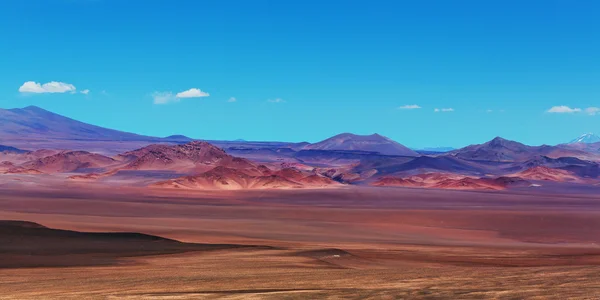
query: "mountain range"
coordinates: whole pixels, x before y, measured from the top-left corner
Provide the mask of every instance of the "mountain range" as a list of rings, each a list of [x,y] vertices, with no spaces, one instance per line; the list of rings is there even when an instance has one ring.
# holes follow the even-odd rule
[[[520,188],[542,182],[589,184],[599,184],[600,142],[594,143],[594,135],[585,135],[568,144],[531,146],[497,137],[487,142],[449,151],[414,151],[401,144],[379,134],[365,135],[343,133],[316,143],[256,142],[240,140],[234,141],[197,141],[183,135],[174,135],[163,138],[139,135],[87,124],[35,107],[0,110],[0,152],[0,173],[16,176],[52,176],[80,182],[125,182],[157,188],[184,189],[252,189],[275,188],[321,188],[351,185],[396,186],[425,188],[501,190],[511,188]]]
[[[30,150],[39,148],[97,150],[89,148],[110,148],[110,145],[121,144],[115,151],[120,151],[124,149],[131,150],[148,143],[180,143],[189,142],[195,139],[182,135],[173,135],[165,137],[158,137],[143,135],[111,129],[85,123],[48,111],[36,106],[28,106],[23,108],[5,109],[0,109],[0,145]],[[388,138],[378,134],[364,135],[358,135],[350,133],[342,133],[319,142],[311,144],[305,142],[301,143],[250,141],[240,139],[231,141],[206,140],[213,144],[226,148],[271,148],[275,147],[311,150],[352,150],[370,152],[377,152],[385,155],[418,156],[420,152],[429,154],[449,152],[457,149],[446,147],[434,147],[421,149],[416,151]],[[600,137],[591,133],[587,133],[563,145],[586,144],[600,143]]]

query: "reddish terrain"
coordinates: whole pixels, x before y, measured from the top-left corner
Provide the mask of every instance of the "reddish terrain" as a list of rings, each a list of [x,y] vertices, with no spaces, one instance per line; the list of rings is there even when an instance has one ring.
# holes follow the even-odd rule
[[[586,195],[509,192],[488,192],[369,188],[194,192],[186,191],[110,188],[101,185],[65,186],[55,184],[47,188],[10,190],[5,188],[0,195],[0,219],[32,221],[52,228],[77,231],[65,232],[44,228],[32,234],[30,229],[5,229],[4,234],[19,234],[18,243],[3,243],[0,252],[0,292],[3,298],[25,299],[180,298],[343,298],[386,299],[400,296],[409,299],[457,299],[552,298],[592,299],[598,296],[597,276],[600,272],[600,218],[598,192]],[[155,236],[191,243],[201,243],[197,247],[162,239]],[[240,248],[234,245],[260,245],[264,248]],[[229,244],[228,248],[210,248],[212,244]],[[111,232],[135,232],[144,234],[116,234]]]
[[[118,155],[113,158],[99,154],[81,151],[38,150],[30,152],[18,152],[4,151],[1,156],[5,160],[0,163],[0,172],[7,174],[52,174],[64,179],[84,182],[109,181],[113,184],[132,184],[157,188],[209,189],[269,189],[342,187],[349,185],[395,186],[448,189],[501,190],[532,185],[527,180],[577,183],[591,185],[599,182],[600,169],[598,163],[572,157],[552,158],[545,156],[533,156],[523,161],[480,161],[461,158],[455,153],[447,155],[410,157],[334,151],[325,155],[330,158],[340,154],[345,159],[323,160],[319,163],[303,162],[272,162],[264,164],[251,160],[230,155],[225,150],[206,142],[193,141],[185,144],[154,144]],[[497,139],[488,147],[504,147],[506,141]],[[324,150],[301,150],[306,151],[321,151],[320,157]],[[512,147],[517,147],[512,143],[506,143]]]
[[[339,184],[326,177],[314,174],[309,175],[299,170],[287,168],[277,171],[273,171],[265,167],[253,169],[236,169],[219,166],[206,172],[196,175],[179,178],[157,183],[153,185],[154,187],[173,188],[202,189],[224,189],[228,190],[237,189],[280,189],[310,187],[322,187],[335,186]]]
[[[145,170],[167,170],[190,171],[205,170],[209,166],[219,166],[239,168],[241,169],[254,167],[254,164],[247,160],[229,155],[221,149],[205,142],[190,142],[190,143],[179,145],[152,145],[145,147],[119,155],[119,159],[128,163],[120,169]]]
[[[559,169],[554,169],[546,167],[541,166],[537,166],[515,174],[513,175],[523,178],[531,180],[555,181],[558,182],[571,181],[573,182],[582,180],[571,172]]]
[[[403,178],[395,177],[383,177],[372,183],[373,186],[386,186],[409,187],[435,188],[440,189],[480,190],[503,190],[512,187],[519,187],[528,186],[531,184],[519,177],[476,178],[452,174],[434,173],[426,173]]]
[[[23,168],[38,170],[47,173],[67,173],[83,169],[100,168],[104,168],[113,165],[117,163],[114,159],[98,154],[82,151],[61,151],[61,152],[48,156],[47,156],[22,164]]]

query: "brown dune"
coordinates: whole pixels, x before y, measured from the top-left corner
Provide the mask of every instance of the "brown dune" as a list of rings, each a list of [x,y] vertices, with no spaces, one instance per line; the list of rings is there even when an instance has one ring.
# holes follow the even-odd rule
[[[98,154],[82,151],[63,151],[56,154],[37,159],[23,164],[21,166],[28,169],[34,169],[49,173],[65,173],[88,168],[101,168],[110,166],[116,163],[114,159]]]
[[[572,173],[568,171],[559,169],[555,169],[547,167],[541,166],[537,166],[532,168],[531,168],[515,174],[513,175],[515,176],[531,180],[554,181],[558,182],[575,181],[579,181],[580,179]]]

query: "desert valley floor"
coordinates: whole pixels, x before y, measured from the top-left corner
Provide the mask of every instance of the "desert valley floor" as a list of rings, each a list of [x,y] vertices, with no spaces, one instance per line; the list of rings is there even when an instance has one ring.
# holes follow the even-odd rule
[[[594,299],[600,296],[600,201],[596,188],[585,191],[557,193],[550,190],[462,191],[428,189],[353,187],[333,189],[202,191],[180,193],[168,190],[73,184],[31,189],[3,186],[0,195],[0,219],[34,222],[50,228],[89,232],[139,232],[189,243],[160,251],[163,241],[143,242],[150,248],[133,251],[125,247],[127,236],[105,239],[106,243],[78,248],[60,238],[40,233],[33,251],[16,249],[19,239],[13,237],[13,246],[0,246],[0,299],[318,299],[323,298],[352,299]],[[10,231],[0,229],[0,234],[10,235]],[[214,247],[194,244],[219,244]]]

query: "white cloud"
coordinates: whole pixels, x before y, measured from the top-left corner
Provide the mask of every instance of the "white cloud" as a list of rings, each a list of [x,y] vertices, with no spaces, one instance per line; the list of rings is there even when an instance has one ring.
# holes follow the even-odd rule
[[[208,93],[204,92],[199,89],[195,88],[191,88],[191,89],[175,94],[171,92],[153,92],[152,96],[154,100],[154,104],[161,104],[174,103],[178,102],[183,98],[191,98],[208,97],[209,95]]]
[[[589,107],[585,109],[585,112],[590,115],[593,115],[600,114],[600,107]]]
[[[583,111],[579,108],[572,108],[568,106],[555,106],[546,111],[549,113],[577,113]]]
[[[191,98],[206,97],[210,96],[209,93],[204,92],[199,89],[195,88],[191,88],[191,89],[181,92],[177,93],[176,96],[178,98]]]
[[[455,110],[452,108],[444,108],[438,109],[440,108],[436,108],[435,107],[434,112],[452,112]]]
[[[58,82],[54,81],[42,84],[41,83],[37,83],[33,81],[27,81],[19,88],[19,92],[24,93],[61,93],[70,92],[74,93],[76,91],[76,87],[74,85],[62,82]]]
[[[234,97],[230,97],[227,102],[235,102],[238,100]]]
[[[90,91],[89,89],[84,89],[86,90],[81,90],[83,91],[79,92],[85,95],[88,95]]]
[[[277,99],[271,99],[267,100],[268,102],[273,103],[283,103],[286,101],[280,98],[275,98]]]
[[[153,92],[152,96],[154,100],[154,104],[164,104],[176,102],[179,102],[179,98],[178,98],[171,92]]]
[[[418,105],[415,104],[411,105],[406,105],[398,107],[398,109],[407,110],[418,109],[422,108]]]

